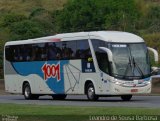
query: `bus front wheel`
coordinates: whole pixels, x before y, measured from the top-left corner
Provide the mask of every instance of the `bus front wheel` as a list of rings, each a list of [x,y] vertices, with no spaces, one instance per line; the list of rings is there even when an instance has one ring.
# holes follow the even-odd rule
[[[95,89],[92,83],[90,83],[89,85],[88,83],[87,90],[87,96],[88,100],[94,101],[98,100],[98,97],[95,93]]]
[[[122,95],[121,98],[123,101],[130,101],[132,97],[132,95]]]

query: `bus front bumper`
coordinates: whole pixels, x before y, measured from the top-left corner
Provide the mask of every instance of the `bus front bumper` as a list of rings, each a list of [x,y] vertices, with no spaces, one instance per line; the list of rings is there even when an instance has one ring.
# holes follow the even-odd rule
[[[130,94],[147,94],[151,93],[151,82],[150,81],[146,83],[147,84],[141,85],[143,84],[139,85],[138,84],[136,85],[137,84],[133,85],[125,85],[117,83],[112,83],[110,87],[112,89],[110,90],[113,95],[117,95]]]

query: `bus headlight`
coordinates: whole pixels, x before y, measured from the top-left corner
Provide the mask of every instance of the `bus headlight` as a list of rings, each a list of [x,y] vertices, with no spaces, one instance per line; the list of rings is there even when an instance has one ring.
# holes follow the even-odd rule
[[[115,82],[116,85],[121,85],[121,83],[119,82]]]
[[[151,82],[149,81],[147,82],[145,83],[147,84],[151,84]]]

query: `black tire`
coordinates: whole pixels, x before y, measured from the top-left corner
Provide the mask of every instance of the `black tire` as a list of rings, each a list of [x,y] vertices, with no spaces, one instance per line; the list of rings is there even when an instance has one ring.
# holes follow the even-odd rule
[[[65,94],[56,94],[52,95],[52,98],[55,100],[64,100],[65,99],[67,95]]]
[[[97,99],[99,98],[95,93],[95,89],[93,84],[91,83],[89,83],[87,87],[87,93],[86,91],[88,100],[93,101],[99,100]]]
[[[122,95],[121,98],[123,101],[130,101],[132,97],[132,95]]]
[[[24,96],[26,100],[34,99],[38,99],[39,97],[39,95],[34,95],[31,93],[31,89],[29,83],[27,83],[24,85],[23,92]]]

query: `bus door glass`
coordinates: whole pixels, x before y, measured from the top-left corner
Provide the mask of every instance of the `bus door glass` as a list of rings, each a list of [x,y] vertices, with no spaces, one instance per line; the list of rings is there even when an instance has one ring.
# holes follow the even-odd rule
[[[90,73],[95,72],[95,69],[92,56],[88,41],[89,40],[79,40],[81,41],[77,41],[77,58],[78,56],[81,60],[82,64],[82,72],[85,73]]]

